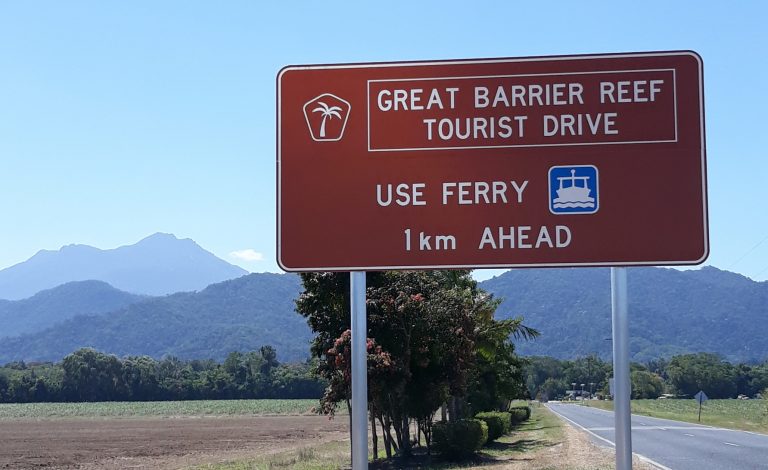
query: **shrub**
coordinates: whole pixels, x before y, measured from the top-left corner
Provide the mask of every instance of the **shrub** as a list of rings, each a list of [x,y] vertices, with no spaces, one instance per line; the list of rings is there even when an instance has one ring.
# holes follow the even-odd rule
[[[488,426],[484,421],[475,419],[465,419],[449,422],[441,422],[433,424],[432,433],[432,447],[448,460],[458,460],[470,456],[484,445],[488,438]]]
[[[493,441],[510,432],[512,422],[511,419],[511,414],[507,412],[483,412],[477,414],[474,418],[484,421],[488,427],[488,442]]]
[[[512,425],[520,423],[529,419],[531,414],[531,408],[528,406],[516,406],[509,409],[511,416],[511,423]]]

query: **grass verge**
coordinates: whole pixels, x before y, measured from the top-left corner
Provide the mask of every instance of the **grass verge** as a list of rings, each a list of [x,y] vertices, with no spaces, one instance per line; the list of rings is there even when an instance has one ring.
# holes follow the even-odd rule
[[[369,466],[373,469],[427,468],[436,469],[507,468],[511,465],[515,468],[534,468],[560,470],[580,468],[566,462],[564,466],[548,466],[546,459],[538,464],[539,454],[545,453],[547,449],[561,445],[565,438],[565,432],[563,422],[543,407],[535,407],[530,420],[517,426],[510,434],[502,437],[482,450],[474,461],[459,463],[442,462],[423,455],[417,455],[412,461],[405,463],[379,461]],[[344,440],[257,457],[252,459],[233,461],[194,467],[194,470],[263,470],[288,468],[300,470],[319,470],[349,468],[349,440]],[[383,459],[383,445],[379,444],[379,454]]]
[[[527,453],[533,452],[559,444],[564,440],[563,422],[543,407],[533,407],[531,416],[529,420],[516,426],[510,434],[503,436],[483,449],[480,454],[502,461],[513,459]]]

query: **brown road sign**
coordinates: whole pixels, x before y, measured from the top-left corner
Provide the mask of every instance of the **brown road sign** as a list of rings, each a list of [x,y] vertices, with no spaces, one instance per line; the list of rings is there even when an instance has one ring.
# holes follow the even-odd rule
[[[277,76],[277,223],[278,263],[287,271],[610,265],[614,266],[698,264],[708,256],[703,87],[702,61],[693,51],[603,55],[285,67]]]

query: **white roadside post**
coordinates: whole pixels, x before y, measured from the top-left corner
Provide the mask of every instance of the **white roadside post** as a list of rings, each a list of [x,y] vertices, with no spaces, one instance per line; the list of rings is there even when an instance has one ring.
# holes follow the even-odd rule
[[[631,394],[631,387],[629,367],[629,332],[627,286],[627,277],[626,268],[620,267],[611,267],[612,326],[614,382],[615,391],[614,402],[616,456],[616,470],[632,470],[631,418],[630,402]]]
[[[368,470],[368,440],[367,417],[367,353],[366,349],[367,337],[366,296],[366,272],[356,271],[350,273],[351,313],[351,337],[352,349],[351,353],[352,391],[352,470]]]

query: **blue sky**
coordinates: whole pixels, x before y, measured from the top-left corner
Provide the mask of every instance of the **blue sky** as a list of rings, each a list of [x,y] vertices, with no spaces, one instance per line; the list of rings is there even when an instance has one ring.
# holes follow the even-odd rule
[[[0,269],[25,260],[41,249],[54,249],[76,242],[107,249],[131,243],[157,231],[193,239],[217,255],[253,271],[279,271],[275,262],[275,74],[288,64],[467,58],[692,49],[704,57],[710,216],[711,254],[707,264],[742,273],[757,280],[768,280],[768,143],[765,51],[768,46],[768,2],[550,2],[270,2],[136,1],[130,2],[38,1],[0,3],[0,221]],[[230,254],[249,250],[240,260]]]

